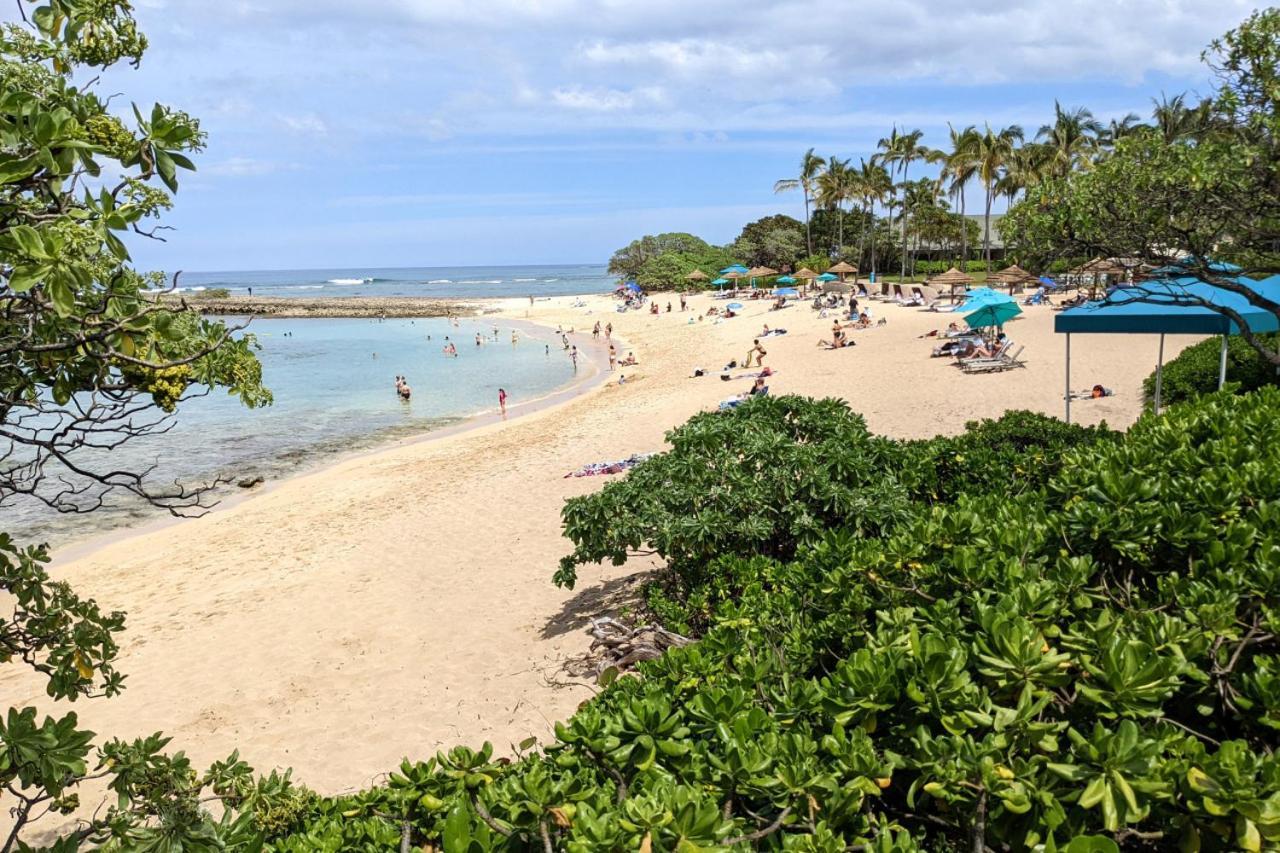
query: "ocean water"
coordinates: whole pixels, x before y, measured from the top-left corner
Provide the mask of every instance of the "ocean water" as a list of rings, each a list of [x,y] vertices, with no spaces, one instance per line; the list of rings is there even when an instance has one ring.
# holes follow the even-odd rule
[[[544,396],[574,381],[575,369],[553,332],[522,326],[512,344],[512,323],[461,318],[456,328],[444,319],[354,319],[256,320],[249,326],[260,342],[265,384],[274,392],[273,406],[248,411],[235,399],[219,392],[181,403],[169,433],[136,439],[111,453],[111,466],[140,470],[154,463],[153,483],[208,481],[216,477],[277,479],[342,453],[453,424],[472,415],[496,411],[499,386],[507,390],[510,406]],[[24,542],[48,541],[56,545],[92,533],[157,517],[157,511],[133,497],[116,495],[105,508],[86,515],[60,515],[25,497],[0,505],[0,527]],[[406,375],[413,390],[411,402],[400,401],[394,389],[394,376]],[[457,344],[458,358],[448,358],[442,352],[446,336]],[[221,491],[230,495],[241,491],[232,484]],[[483,346],[475,343],[477,333],[483,336]]]
[[[185,292],[217,288],[229,289],[233,295],[245,295],[251,287],[255,296],[292,297],[373,297],[406,296],[451,298],[498,298],[520,296],[556,296],[609,292],[615,285],[615,279],[608,275],[603,265],[537,265],[533,266],[374,268],[183,273],[178,280],[179,289]]]

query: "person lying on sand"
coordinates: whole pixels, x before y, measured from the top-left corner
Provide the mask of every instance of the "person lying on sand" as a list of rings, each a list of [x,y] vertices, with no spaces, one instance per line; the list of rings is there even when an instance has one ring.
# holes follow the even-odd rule
[[[735,408],[754,396],[767,396],[769,390],[764,378],[757,378],[750,389],[746,392],[727,399],[721,402],[718,407],[721,411]]]

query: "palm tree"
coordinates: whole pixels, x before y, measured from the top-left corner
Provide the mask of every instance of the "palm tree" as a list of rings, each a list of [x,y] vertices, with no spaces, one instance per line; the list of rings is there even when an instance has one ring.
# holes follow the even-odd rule
[[[976,172],[978,161],[978,148],[980,137],[974,126],[970,125],[957,132],[955,128],[949,126],[950,142],[950,150],[944,154],[943,167],[939,180],[950,180],[950,191],[955,199],[961,219],[961,270],[967,262],[967,229],[965,223],[965,188]]]
[[[990,216],[996,185],[1006,169],[1018,142],[1023,138],[1023,130],[1016,125],[1005,128],[998,132],[994,132],[988,123],[984,134],[980,137],[977,148],[977,174],[985,189],[984,234],[983,232],[984,256],[989,273],[991,265],[990,236]]]
[[[1199,136],[1210,126],[1212,118],[1212,102],[1205,100],[1193,107],[1187,106],[1184,95],[1180,94],[1170,99],[1162,94],[1160,100],[1153,99],[1153,111],[1152,116],[1157,130],[1168,144],[1182,138]]]
[[[841,251],[843,247],[843,203],[850,198],[850,180],[849,161],[831,157],[822,173],[817,180],[817,189],[816,202],[819,209],[834,210],[837,214],[837,250]]]
[[[882,161],[888,164],[893,164],[895,173],[900,170],[904,187],[908,180],[908,173],[911,162],[918,160],[934,161],[938,155],[936,151],[920,144],[923,131],[917,130],[899,134],[895,125],[889,137],[879,140],[877,147],[886,153]],[[902,260],[901,277],[906,278],[907,259],[906,255],[908,214],[904,205],[901,224],[902,242]]]
[[[814,153],[814,149],[810,148],[802,158],[800,171],[798,177],[778,180],[774,185],[775,193],[787,192],[798,188],[802,190],[804,195],[806,238],[807,249],[809,256],[813,254],[810,226],[810,200],[815,188],[815,182],[825,166],[825,160]]]
[[[883,201],[893,191],[893,182],[888,170],[880,163],[877,157],[873,156],[870,161],[863,160],[858,171],[858,186],[864,205],[864,213],[862,219],[862,229],[859,240],[859,266],[861,266],[863,240],[869,225],[871,233],[871,246],[870,267],[873,273],[876,269],[874,215],[875,204]]]
[[[1106,148],[1113,148],[1119,140],[1134,133],[1145,125],[1141,124],[1140,118],[1137,114],[1130,112],[1120,119],[1112,118],[1100,138],[1101,145]]]
[[[1080,107],[1065,111],[1059,102],[1055,101],[1055,115],[1053,124],[1041,127],[1036,138],[1047,146],[1047,172],[1056,177],[1064,177],[1074,170],[1088,164],[1092,155],[1096,151],[1103,128],[1088,109]]]

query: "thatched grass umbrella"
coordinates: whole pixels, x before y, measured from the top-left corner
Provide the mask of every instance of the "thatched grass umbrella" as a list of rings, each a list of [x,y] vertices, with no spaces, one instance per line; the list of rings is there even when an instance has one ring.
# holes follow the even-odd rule
[[[1015,287],[1020,289],[1028,283],[1038,281],[1037,277],[1015,264],[997,272],[988,277],[988,283],[1003,286],[1008,286],[1010,294],[1013,294]]]
[[[1086,277],[1090,282],[1090,299],[1096,298],[1096,291],[1101,279],[1108,277],[1123,279],[1129,273],[1127,268],[1109,259],[1096,258],[1070,271],[1071,275]]]
[[[844,281],[846,274],[851,273],[855,274],[855,281],[858,271],[857,267],[842,261],[829,268],[828,272],[840,275],[841,281]]]
[[[960,271],[956,267],[952,267],[945,272],[927,281],[929,285],[936,288],[941,292],[950,292],[952,303],[956,303],[959,295],[974,283],[974,279],[965,273]]]
[[[709,280],[709,276],[699,269],[696,269],[685,276],[685,280],[698,281],[704,281]]]
[[[749,269],[748,274],[752,280],[753,288],[755,284],[754,279],[758,277],[766,277],[775,276],[779,274],[777,270],[762,265]]]

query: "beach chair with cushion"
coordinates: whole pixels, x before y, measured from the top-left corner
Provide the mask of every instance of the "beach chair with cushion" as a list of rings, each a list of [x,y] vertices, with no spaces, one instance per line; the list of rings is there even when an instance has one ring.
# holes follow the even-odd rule
[[[964,360],[960,362],[962,370],[966,373],[982,373],[999,372],[1020,367],[1025,367],[1025,363],[1019,359],[1025,347],[1020,347],[1011,353],[1007,350],[990,358],[981,358]]]

